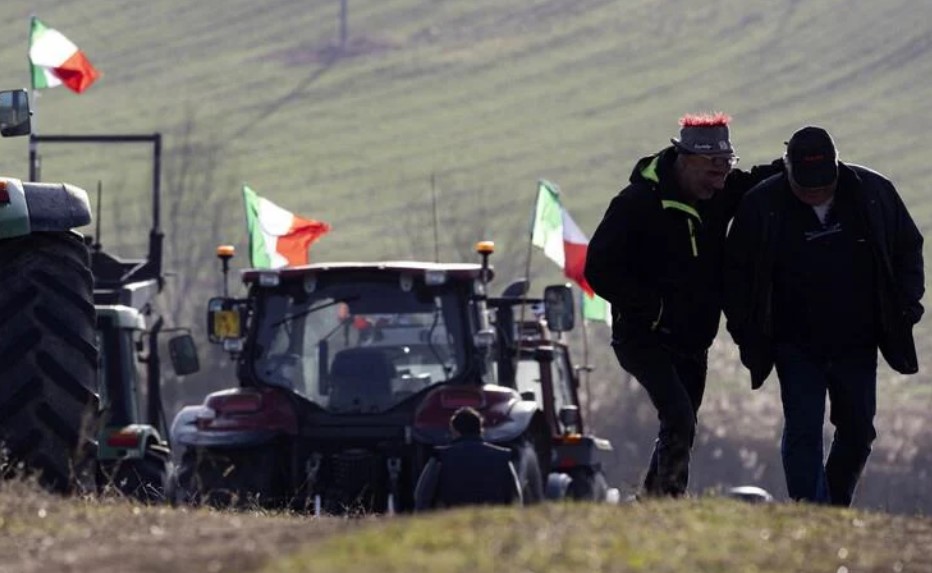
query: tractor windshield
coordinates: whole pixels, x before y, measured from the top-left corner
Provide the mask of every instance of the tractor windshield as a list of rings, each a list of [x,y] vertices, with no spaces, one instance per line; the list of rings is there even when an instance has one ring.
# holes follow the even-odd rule
[[[428,286],[417,280],[399,280],[398,275],[373,274],[316,281],[265,289],[258,300],[255,373],[260,382],[289,388],[330,411],[338,413],[383,412],[425,388],[445,381],[461,372],[466,362],[465,315],[461,285]]]

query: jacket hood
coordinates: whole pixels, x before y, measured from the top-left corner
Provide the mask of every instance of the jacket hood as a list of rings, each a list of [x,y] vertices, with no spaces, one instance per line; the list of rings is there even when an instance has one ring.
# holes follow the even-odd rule
[[[660,189],[660,195],[667,198],[682,200],[682,193],[673,174],[673,164],[677,156],[675,148],[670,146],[653,155],[641,158],[636,163],[629,178],[630,184],[647,185]]]
[[[630,183],[645,183],[655,184],[659,183],[660,179],[659,167],[661,162],[661,158],[667,151],[672,151],[672,146],[652,155],[640,158],[636,163],[630,175],[629,179]]]

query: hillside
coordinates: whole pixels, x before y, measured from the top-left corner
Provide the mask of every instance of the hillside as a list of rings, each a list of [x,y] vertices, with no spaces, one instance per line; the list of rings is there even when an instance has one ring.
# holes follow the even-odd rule
[[[665,146],[685,111],[723,110],[733,115],[732,137],[745,167],[780,156],[787,136],[806,123],[822,124],[834,133],[844,160],[869,165],[893,178],[926,236],[932,228],[932,201],[925,191],[932,169],[924,150],[932,106],[932,4],[924,0],[820,0],[816,1],[712,0],[700,3],[640,0],[349,0],[349,42],[338,51],[340,1],[157,0],[148,2],[5,0],[0,32],[0,87],[26,87],[28,20],[32,12],[77,43],[104,76],[80,97],[60,87],[40,94],[36,128],[40,134],[164,133],[166,150],[163,178],[168,265],[177,272],[167,297],[176,323],[202,328],[204,301],[219,289],[213,246],[220,241],[245,246],[239,185],[243,182],[292,211],[332,223],[334,230],[313,248],[315,260],[433,257],[432,186],[438,202],[441,260],[462,259],[476,239],[495,239],[499,285],[524,272],[527,224],[539,177],[560,184],[564,203],[585,232],[593,232],[610,198],[625,181],[635,159]],[[730,341],[724,336],[711,355],[712,373],[697,454],[696,489],[730,480],[759,482],[776,491],[783,486],[779,457],[779,395],[774,381],[752,396]],[[862,486],[868,506],[932,512],[932,501],[923,483],[932,473],[932,428],[928,423],[932,346],[927,319],[919,325],[920,375],[906,380],[882,369],[878,444]],[[101,227],[104,244],[125,255],[141,253],[149,216],[150,149],[137,147],[47,145],[41,148],[44,180],[68,180],[92,192],[102,183]],[[645,459],[657,419],[637,386],[621,384],[604,327],[592,331],[596,427],[616,440],[612,480],[633,485]],[[166,391],[166,401],[199,401],[204,391],[232,383],[206,368],[204,374]],[[0,141],[0,173],[27,176],[27,146],[24,140]],[[552,264],[535,252],[531,270],[536,290],[561,278]],[[206,362],[225,363],[225,356],[205,350]]]
[[[470,194],[470,211],[491,216],[487,228],[523,228],[539,176],[561,184],[565,202],[585,230],[593,230],[608,199],[626,177],[635,158],[655,151],[677,132],[676,118],[685,111],[722,109],[734,115],[733,137],[745,166],[777,156],[790,132],[809,121],[825,125],[835,133],[844,158],[877,167],[894,178],[920,218],[932,216],[921,189],[932,170],[916,143],[923,141],[932,74],[929,5],[919,0],[787,2],[717,0],[688,8],[674,2],[583,0],[479,0],[467,3],[433,0],[349,0],[349,43],[343,56],[337,52],[339,2],[270,1],[261,8],[244,0],[128,3],[115,10],[104,0],[80,2],[9,0],[1,28],[0,68],[5,86],[27,85],[26,51],[29,15],[33,12],[71,38],[105,75],[81,97],[62,88],[44,92],[38,103],[38,133],[164,132],[170,148],[192,121],[199,140],[217,145],[222,158],[217,172],[234,184],[222,192],[235,202],[240,180],[295,210],[332,222],[337,230],[317,251],[318,258],[402,256],[418,247],[371,240],[396,230],[401,216],[419,207],[429,211],[432,174],[443,206],[449,195]],[[138,193],[134,171],[149,169],[143,152],[45,147],[45,179],[68,179],[93,190],[99,178],[125,198]],[[26,174],[24,145],[5,142],[3,168],[15,174]]]

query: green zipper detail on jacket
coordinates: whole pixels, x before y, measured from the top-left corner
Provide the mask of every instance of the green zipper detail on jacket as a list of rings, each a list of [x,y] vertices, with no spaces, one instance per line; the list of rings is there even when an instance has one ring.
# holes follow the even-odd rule
[[[675,209],[686,213],[697,219],[701,224],[701,217],[696,209],[688,204],[673,200],[662,200],[662,207],[665,209]]]
[[[700,223],[702,222],[701,217],[697,210],[689,204],[674,200],[661,199],[662,209],[673,209],[681,211],[694,218]],[[652,159],[641,171],[641,174],[644,179],[653,183],[656,189],[659,182],[659,176],[657,172],[660,156],[656,155]],[[695,233],[695,228],[692,219],[687,219],[692,251],[694,257],[698,257],[698,251]],[[655,328],[659,323],[660,317],[659,315],[653,326]]]

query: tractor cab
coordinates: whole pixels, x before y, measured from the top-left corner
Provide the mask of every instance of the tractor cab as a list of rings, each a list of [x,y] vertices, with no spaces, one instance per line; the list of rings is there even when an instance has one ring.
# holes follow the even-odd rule
[[[374,414],[386,412],[413,396],[441,383],[467,383],[468,373],[479,368],[469,333],[468,301],[479,266],[460,266],[401,263],[372,264],[314,265],[297,270],[269,271],[248,271],[243,278],[250,287],[252,322],[240,365],[240,375],[250,386],[284,388],[332,414]]]

